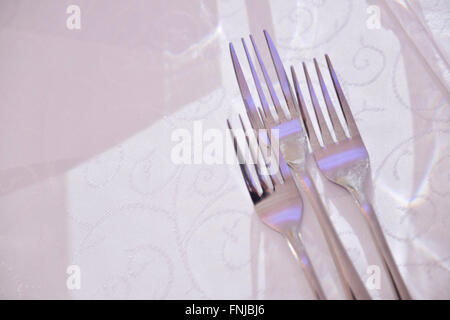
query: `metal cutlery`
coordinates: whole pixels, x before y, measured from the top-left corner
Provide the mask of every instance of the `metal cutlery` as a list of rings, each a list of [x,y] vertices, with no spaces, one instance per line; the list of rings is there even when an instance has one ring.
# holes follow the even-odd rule
[[[316,71],[325,103],[337,141],[334,141],[327,125],[312,84],[306,65],[303,62],[303,68],[312,104],[314,110],[323,144],[321,145],[314,129],[303,98],[294,68],[290,67],[302,116],[315,160],[322,173],[331,181],[345,188],[357,202],[369,226],[378,250],[381,255],[397,298],[402,299],[411,299],[410,295],[393,257],[383,233],[371,203],[371,176],[369,156],[358,129],[349,106],[328,55],[325,55],[328,69],[331,77],[341,110],[344,116],[349,135],[347,138],[329,94],[316,59],[314,61]]]
[[[244,39],[242,42],[262,108],[257,107],[252,97],[233,45],[230,42],[230,52],[239,87],[250,122],[255,129],[269,128],[279,130],[281,152],[292,173],[294,179],[299,190],[305,192],[316,214],[323,231],[337,268],[347,297],[351,299],[367,299],[371,298],[352,263],[332,224],[306,166],[307,160],[312,156],[308,148],[306,135],[303,126],[299,108],[294,99],[294,94],[276,49],[268,33],[264,31],[265,36],[275,69],[285,100],[287,108],[283,108],[257,48],[256,43],[251,35],[250,39],[273,104],[274,115],[263,91],[262,86]]]
[[[314,295],[317,299],[326,299],[326,298],[309,257],[303,244],[299,231],[303,210],[303,201],[296,187],[293,179],[284,159],[280,155],[279,162],[280,170],[275,170],[275,172],[280,172],[282,175],[270,174],[271,185],[267,184],[264,175],[271,171],[265,161],[255,161],[250,151],[250,161],[247,161],[244,157],[244,153],[239,146],[231,125],[229,121],[227,121],[234,144],[234,148],[249,195],[253,202],[256,212],[263,222],[272,229],[282,234],[286,239],[293,253],[300,263],[310,286],[313,291]],[[251,146],[248,133],[240,117],[242,129],[245,131],[247,148],[259,150],[259,145]],[[252,165],[257,176],[257,181],[252,178],[251,166]]]

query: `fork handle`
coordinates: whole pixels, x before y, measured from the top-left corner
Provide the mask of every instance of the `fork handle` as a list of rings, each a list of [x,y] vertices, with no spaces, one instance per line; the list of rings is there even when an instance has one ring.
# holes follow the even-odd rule
[[[371,298],[364,284],[355,268],[332,223],[317,190],[313,180],[310,175],[306,170],[300,169],[294,165],[291,165],[297,186],[299,190],[305,192],[309,200],[318,220],[323,233],[330,251],[341,281],[347,299],[352,300],[370,300]]]
[[[351,300],[370,300],[371,298],[364,284],[354,266],[331,221],[314,183],[309,174],[305,173],[300,179],[302,189],[306,192],[321,227],[340,277],[347,298]]]
[[[326,297],[312,265],[298,230],[294,229],[290,229],[284,234],[290,247],[298,261],[299,261],[301,265],[308,282],[310,286],[313,291],[315,298],[319,300],[326,300]]]
[[[383,263],[388,271],[388,276],[394,290],[397,299],[402,300],[410,300],[412,299],[396,264],[387,242],[383,234],[383,232],[371,203],[365,199],[364,195],[353,191],[352,193],[358,202],[362,213],[363,213],[369,226],[377,248],[381,255]]]

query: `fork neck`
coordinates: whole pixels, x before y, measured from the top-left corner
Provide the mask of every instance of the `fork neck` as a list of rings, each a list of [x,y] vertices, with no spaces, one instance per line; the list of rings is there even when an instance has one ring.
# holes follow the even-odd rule
[[[370,166],[368,169],[359,173],[356,178],[351,178],[353,179],[347,181],[344,185],[346,189],[350,192],[356,201],[362,206],[366,204],[370,204],[372,199],[373,193],[373,189],[372,180],[370,176]]]

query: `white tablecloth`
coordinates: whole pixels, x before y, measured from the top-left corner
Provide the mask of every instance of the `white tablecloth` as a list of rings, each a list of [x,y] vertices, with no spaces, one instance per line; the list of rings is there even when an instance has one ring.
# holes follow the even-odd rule
[[[450,298],[450,149],[449,68],[450,2],[443,0],[401,1],[322,0],[296,1],[85,1],[2,1],[0,10],[0,298],[58,298],[257,299],[309,299],[313,296],[299,267],[281,236],[264,226],[255,215],[237,166],[200,164],[176,165],[171,160],[172,132],[182,127],[192,131],[194,122],[208,128],[226,129],[225,118],[236,120],[243,107],[229,55],[228,42],[233,41],[243,62],[245,57],[239,39],[252,33],[267,59],[262,29],[270,31],[286,67],[293,64],[299,73],[302,60],[312,67],[313,56],[324,66],[323,53],[331,56],[370,155],[374,185],[374,207],[401,272],[414,298]],[[346,192],[325,180],[311,167],[333,221],[363,280],[368,280],[368,266],[382,265],[362,217]],[[335,269],[314,213],[306,203],[301,231],[328,298],[345,298]],[[68,29],[66,8],[74,3],[80,7],[81,29]],[[383,268],[381,286],[370,290],[373,298],[393,298]],[[79,271],[80,288],[68,285],[72,265]]]

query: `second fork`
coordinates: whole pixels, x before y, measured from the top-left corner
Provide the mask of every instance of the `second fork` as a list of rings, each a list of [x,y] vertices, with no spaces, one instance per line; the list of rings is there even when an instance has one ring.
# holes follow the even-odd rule
[[[395,295],[398,299],[407,300],[411,299],[408,289],[396,264],[371,203],[372,198],[371,173],[369,155],[362,139],[351,111],[328,55],[325,55],[328,69],[337,96],[338,106],[342,112],[349,133],[347,137],[338,117],[316,59],[313,60],[328,114],[331,121],[331,125],[336,137],[336,142],[332,138],[330,129],[327,125],[318,99],[316,95],[305,63],[302,63],[311,102],[318,125],[318,132],[322,138],[322,145],[320,144],[304,101],[294,68],[291,69],[298,100],[307,130],[310,143],[317,165],[327,179],[346,189],[356,201],[368,225],[387,272],[388,277],[394,290]]]
[[[309,257],[303,243],[299,230],[300,225],[303,213],[303,201],[301,196],[297,189],[289,168],[281,155],[279,155],[278,162],[272,161],[268,164],[265,159],[261,161],[256,160],[250,151],[250,158],[247,162],[238,144],[236,137],[229,121],[227,121],[228,127],[233,140],[236,156],[238,160],[243,178],[250,196],[252,200],[257,214],[264,224],[283,235],[286,239],[293,253],[301,265],[307,280],[311,288],[316,299],[322,300],[326,298]],[[247,145],[247,149],[256,149],[259,154],[261,149],[259,143],[253,146],[250,142],[249,135],[244,125],[241,117],[239,115],[242,128],[245,134],[245,140]],[[252,179],[251,167],[252,165],[257,176],[256,180]],[[265,178],[267,172],[269,175],[270,185]]]

